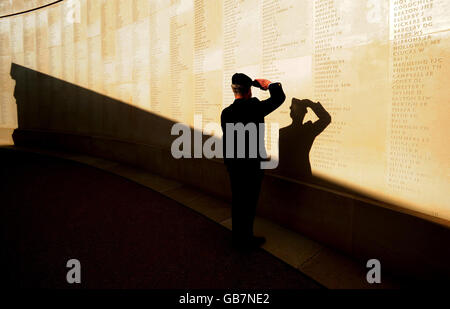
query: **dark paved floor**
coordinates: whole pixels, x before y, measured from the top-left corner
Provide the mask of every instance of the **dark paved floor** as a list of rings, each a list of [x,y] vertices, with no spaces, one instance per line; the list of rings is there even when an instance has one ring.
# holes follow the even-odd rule
[[[290,266],[261,250],[245,254],[234,251],[231,247],[231,232],[197,213],[149,189],[117,176],[77,163],[39,155],[0,149],[0,192],[2,215],[2,282],[13,286],[32,287],[72,287],[66,283],[66,261],[72,258],[80,259],[82,271],[82,287],[110,288],[319,288],[318,284]]]

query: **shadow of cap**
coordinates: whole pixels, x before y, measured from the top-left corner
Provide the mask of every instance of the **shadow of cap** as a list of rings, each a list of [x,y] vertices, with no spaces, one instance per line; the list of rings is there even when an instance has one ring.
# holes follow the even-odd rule
[[[307,99],[302,99],[292,98],[292,104],[296,104],[304,106],[309,103],[314,103],[311,100]]]

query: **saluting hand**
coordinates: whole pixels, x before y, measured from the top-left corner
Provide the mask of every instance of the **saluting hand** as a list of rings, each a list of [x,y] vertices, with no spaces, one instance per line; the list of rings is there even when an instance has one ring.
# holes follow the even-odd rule
[[[268,88],[271,83],[269,80],[265,79],[255,79],[255,81],[256,81],[260,84],[260,88],[264,90],[267,90]]]

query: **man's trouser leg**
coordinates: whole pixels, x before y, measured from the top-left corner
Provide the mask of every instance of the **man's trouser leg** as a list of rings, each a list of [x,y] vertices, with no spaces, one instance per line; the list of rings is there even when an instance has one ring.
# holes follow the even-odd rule
[[[245,174],[240,170],[238,169],[233,169],[229,171],[232,193],[232,238],[233,244],[237,245],[246,241],[245,224],[245,184],[243,178]]]
[[[244,224],[246,229],[246,233],[252,237],[253,237],[253,233],[254,221],[256,214],[256,210],[258,203],[261,186],[263,175],[263,171],[259,169],[251,172],[251,179],[248,179],[249,185],[247,198],[248,198],[247,204],[246,213],[244,217],[246,221]]]
[[[255,216],[261,184],[263,172],[260,170],[241,168],[230,170],[230,177],[232,193],[232,223],[233,243],[237,244],[251,241],[253,234],[253,224]]]

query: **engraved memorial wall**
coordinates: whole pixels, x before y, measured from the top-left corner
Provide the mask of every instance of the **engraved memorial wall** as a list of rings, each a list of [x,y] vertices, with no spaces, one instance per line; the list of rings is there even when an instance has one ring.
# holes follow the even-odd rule
[[[14,93],[15,81],[9,76],[12,62],[119,100],[135,107],[178,122],[194,125],[194,115],[201,115],[204,122],[219,122],[222,108],[232,103],[233,97],[230,86],[231,74],[242,71],[253,77],[282,82],[287,98],[285,103],[267,119],[268,125],[276,121],[281,128],[290,124],[289,108],[292,97],[320,101],[332,117],[332,123],[315,141],[310,154],[312,173],[382,200],[450,221],[450,147],[448,142],[450,105],[449,34],[450,2],[443,0],[392,0],[388,1],[288,0],[229,0],[219,1],[197,0],[81,0],[71,1],[67,0],[27,13],[0,18],[0,128],[17,128],[17,114]],[[68,112],[75,113],[81,109],[93,116],[84,123],[71,124],[70,119],[55,119],[50,113],[39,114],[40,121],[25,124],[30,129],[55,130],[75,133],[105,135],[98,123],[104,115],[86,98],[67,98],[73,102]],[[1,0],[2,15],[9,14],[22,6],[12,7],[9,0]],[[116,132],[116,137],[132,140],[133,133]],[[38,85],[29,85],[29,93],[43,91]],[[262,99],[268,94],[255,89],[254,94]],[[304,121],[317,119],[310,110]],[[274,143],[268,134],[267,144]]]

